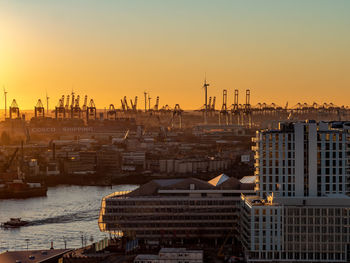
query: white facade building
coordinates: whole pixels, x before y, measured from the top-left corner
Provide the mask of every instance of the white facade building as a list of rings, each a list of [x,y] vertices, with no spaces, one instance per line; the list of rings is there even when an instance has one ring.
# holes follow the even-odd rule
[[[349,134],[350,124],[340,123],[319,123],[311,122],[285,123],[281,123],[279,130],[269,130],[259,131],[254,139],[256,146],[252,149],[256,151],[255,158],[256,173],[259,179],[257,186],[257,191],[261,197],[272,192],[277,196],[293,196],[297,197],[304,196],[323,196],[331,194],[349,194],[349,188],[347,182],[348,175],[347,173],[349,156],[347,156],[349,139]]]
[[[350,262],[350,200],[349,193],[350,123],[339,122],[319,123],[312,121],[280,124],[279,130],[266,130],[257,132],[255,151],[257,180],[256,184],[257,196],[242,196],[241,211],[241,234],[246,260],[252,262]]]

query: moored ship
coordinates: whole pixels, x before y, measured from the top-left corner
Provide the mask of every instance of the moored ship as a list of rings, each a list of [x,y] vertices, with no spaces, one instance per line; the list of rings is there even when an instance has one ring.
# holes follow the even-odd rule
[[[12,181],[0,184],[0,199],[17,199],[28,198],[33,197],[46,196],[47,192],[47,187],[44,185],[40,183],[29,183],[25,182],[22,180],[17,179]]]

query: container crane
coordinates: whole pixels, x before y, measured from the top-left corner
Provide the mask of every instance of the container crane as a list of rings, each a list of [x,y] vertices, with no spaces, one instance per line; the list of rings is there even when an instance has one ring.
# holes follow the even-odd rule
[[[78,95],[74,102],[74,103],[71,109],[71,118],[74,119],[80,119],[81,117],[81,109],[79,103],[80,105],[80,96]]]
[[[232,124],[234,124],[234,122],[238,125],[240,124],[241,120],[239,105],[239,99],[238,101],[239,96],[239,92],[236,88],[234,91],[234,103],[233,103],[231,112],[232,116]]]
[[[127,97],[125,95],[123,99],[126,111],[129,111],[130,109],[130,108],[127,101]]]
[[[107,119],[112,120],[116,120],[117,116],[117,112],[113,104],[111,104],[110,103],[109,108],[107,112]]]
[[[137,110],[137,102],[138,98],[136,95],[134,101],[131,100],[133,99],[130,99],[131,107],[131,108],[136,114]]]
[[[221,125],[221,115],[225,120],[225,124],[228,125],[228,118],[227,101],[227,91],[225,88],[223,91],[223,103],[220,111],[219,118],[219,125]]]
[[[13,115],[17,116],[15,118],[19,119],[20,117],[20,111],[17,103],[15,99],[14,98],[11,104],[9,109],[10,115],[10,119],[13,119]]]
[[[97,116],[96,107],[93,99],[90,99],[90,102],[87,108],[86,115],[86,119],[87,121],[91,119],[96,119]]]
[[[64,104],[64,96],[63,94],[60,100],[59,98],[59,101],[56,107],[55,108],[55,118],[57,119],[61,119],[66,117],[66,110]]]
[[[82,107],[82,111],[84,111],[85,112],[87,108],[87,103],[88,97],[86,94],[84,98],[84,103]]]
[[[69,109],[70,95],[67,95],[66,99],[65,110],[68,111]]]
[[[34,106],[34,110],[35,118],[41,117],[42,118],[46,117],[45,116],[45,112],[44,107],[41,101],[41,99],[38,99],[38,101],[35,107]]]

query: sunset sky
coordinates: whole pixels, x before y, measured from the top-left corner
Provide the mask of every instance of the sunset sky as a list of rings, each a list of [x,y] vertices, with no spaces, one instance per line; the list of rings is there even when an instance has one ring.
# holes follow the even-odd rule
[[[283,106],[288,102],[290,107],[299,102],[332,102],[339,105],[350,105],[350,1],[297,0],[283,1],[276,0],[236,1],[173,0],[77,1],[68,0],[46,1],[24,0],[20,1],[0,0],[0,87],[4,86],[8,92],[8,103],[15,97],[21,109],[32,109],[38,98],[45,100],[45,90],[50,97],[50,107],[56,105],[60,95],[70,93],[73,88],[76,93],[94,98],[97,106],[102,109],[112,103],[120,108],[120,99],[125,95],[129,97],[139,96],[141,109],[143,104],[143,91],[150,92],[152,99],[160,95],[160,105],[178,103],[184,109],[199,109],[204,102],[202,85],[206,73],[209,84],[209,96],[217,96],[217,105],[221,105],[222,89],[228,89],[228,103],[232,105],[234,88],[240,90],[240,103],[242,103],[245,89],[251,89],[253,105],[259,102],[276,103]],[[4,107],[2,91],[0,97],[0,108]]]

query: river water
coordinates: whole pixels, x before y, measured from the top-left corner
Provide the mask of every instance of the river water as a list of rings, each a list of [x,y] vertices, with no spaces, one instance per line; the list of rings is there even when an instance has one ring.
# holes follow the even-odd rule
[[[54,248],[64,248],[66,243],[67,248],[72,248],[81,247],[83,238],[83,243],[90,244],[92,240],[97,241],[107,236],[107,234],[100,231],[98,227],[98,218],[102,198],[112,192],[132,190],[138,187],[134,185],[117,185],[112,187],[78,186],[67,186],[49,187],[46,197],[41,197],[19,200],[12,199],[8,200],[0,200],[0,222],[5,222],[11,217],[21,217],[23,220],[30,221],[29,225],[16,229],[0,229],[0,253],[9,250],[23,250],[27,249],[27,244],[29,249],[49,249],[52,241]]]

